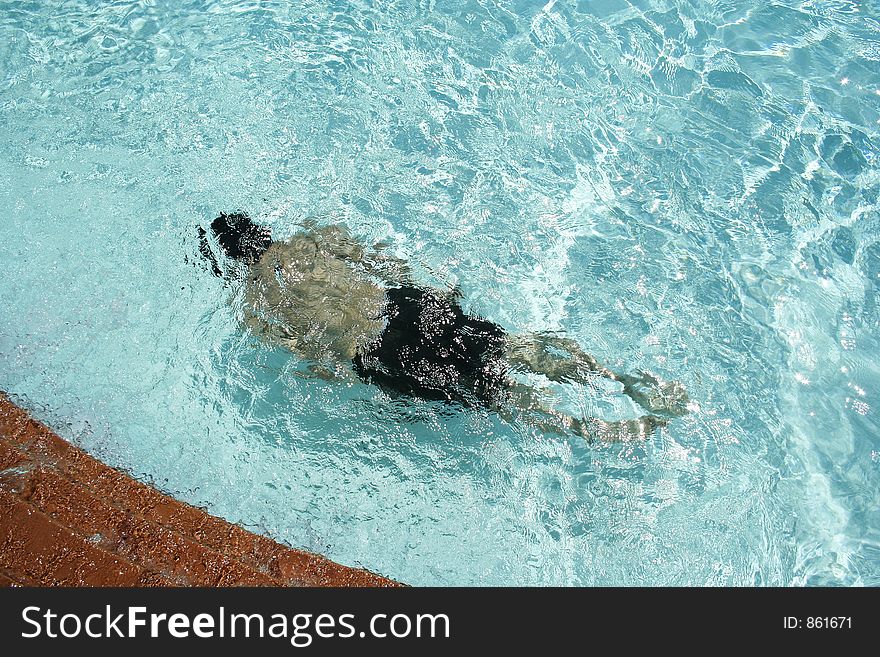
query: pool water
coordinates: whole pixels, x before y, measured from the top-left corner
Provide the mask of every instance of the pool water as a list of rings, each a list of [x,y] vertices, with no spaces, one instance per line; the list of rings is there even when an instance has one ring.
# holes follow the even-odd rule
[[[383,2],[1,0],[0,16],[0,389],[90,453],[191,503],[273,538],[416,585],[880,585],[880,54],[880,2],[523,1]],[[645,369],[686,384],[696,407],[642,444],[591,445],[482,412],[390,398],[374,387],[309,380],[294,356],[259,343],[239,327],[240,290],[213,277],[199,259],[195,227],[240,208],[284,237],[306,217],[344,224],[366,242],[385,241],[430,285],[460,285],[466,308],[514,331],[560,330],[615,369]],[[637,414],[615,387],[598,383],[565,390],[563,404],[606,419]]]

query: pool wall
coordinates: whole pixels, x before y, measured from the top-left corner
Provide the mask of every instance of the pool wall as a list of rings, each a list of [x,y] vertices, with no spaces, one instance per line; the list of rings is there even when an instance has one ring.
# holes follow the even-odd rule
[[[0,392],[0,586],[398,586],[395,582],[364,570],[342,566],[318,555],[289,548],[174,499],[89,456],[32,418]]]

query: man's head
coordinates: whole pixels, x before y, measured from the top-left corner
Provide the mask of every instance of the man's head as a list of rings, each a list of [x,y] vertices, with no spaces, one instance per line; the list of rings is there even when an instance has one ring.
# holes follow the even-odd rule
[[[228,257],[249,263],[256,262],[268,248],[271,243],[271,228],[256,225],[245,213],[238,213],[228,214],[222,213],[211,223],[211,228],[220,246]]]

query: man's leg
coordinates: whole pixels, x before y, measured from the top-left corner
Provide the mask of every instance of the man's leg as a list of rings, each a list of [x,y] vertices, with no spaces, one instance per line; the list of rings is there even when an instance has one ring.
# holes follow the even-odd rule
[[[506,358],[514,368],[523,367],[535,373],[542,374],[552,381],[561,382],[589,382],[590,378],[596,375],[622,383],[624,393],[648,411],[674,416],[687,414],[689,400],[686,390],[680,382],[665,382],[643,371],[636,376],[617,373],[602,365],[592,356],[584,351],[573,339],[549,333],[530,333],[528,334],[507,336]]]
[[[560,435],[567,435],[572,432],[577,434],[591,442],[595,440],[606,442],[622,442],[646,439],[656,428],[665,426],[667,420],[651,415],[646,415],[636,419],[609,422],[593,418],[578,419],[548,408],[544,404],[538,391],[524,384],[513,383],[507,392],[506,402],[495,409],[501,416],[510,421],[520,419],[523,413],[526,417],[526,422],[542,430]]]

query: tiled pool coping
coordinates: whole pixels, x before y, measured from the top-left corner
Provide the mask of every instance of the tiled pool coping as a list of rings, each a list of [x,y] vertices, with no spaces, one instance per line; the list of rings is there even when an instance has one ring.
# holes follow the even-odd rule
[[[0,392],[0,585],[73,586],[400,586],[396,582],[361,569],[342,566],[318,555],[292,549],[174,499],[89,456],[35,420]]]

